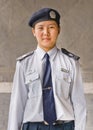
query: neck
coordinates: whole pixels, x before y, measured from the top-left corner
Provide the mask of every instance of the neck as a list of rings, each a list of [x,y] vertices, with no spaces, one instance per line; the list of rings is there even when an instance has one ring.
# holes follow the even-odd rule
[[[39,47],[45,51],[46,52],[47,52],[54,48],[55,46],[48,48],[44,47],[46,48],[40,46]]]

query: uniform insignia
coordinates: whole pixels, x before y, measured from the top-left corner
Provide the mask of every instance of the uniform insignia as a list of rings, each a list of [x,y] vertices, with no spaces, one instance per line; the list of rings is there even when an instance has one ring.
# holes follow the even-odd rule
[[[70,71],[63,68],[61,68],[61,72],[62,71],[66,73],[70,73],[68,72]]]
[[[49,16],[50,14],[50,18],[56,19],[56,13],[54,11],[50,11]]]
[[[61,48],[61,51],[68,56],[74,59],[75,60],[79,60],[80,58],[80,57],[74,54],[63,48]]]
[[[28,52],[28,53],[21,56],[17,58],[17,61],[21,61],[27,57],[33,54],[34,52],[33,50],[32,52]]]

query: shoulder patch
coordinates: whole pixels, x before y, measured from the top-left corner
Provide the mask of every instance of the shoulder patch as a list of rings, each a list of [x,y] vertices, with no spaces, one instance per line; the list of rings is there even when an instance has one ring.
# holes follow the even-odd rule
[[[61,48],[61,51],[68,56],[74,59],[75,60],[79,60],[80,58],[80,57],[74,54],[63,48]]]
[[[17,58],[17,61],[21,61],[27,57],[33,54],[35,52],[33,51],[31,52],[29,52]]]

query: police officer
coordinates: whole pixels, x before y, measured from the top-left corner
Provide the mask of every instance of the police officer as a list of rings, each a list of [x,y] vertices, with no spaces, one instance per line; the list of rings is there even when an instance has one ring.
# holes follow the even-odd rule
[[[64,49],[58,49],[56,45],[57,39],[60,32],[60,15],[55,9],[47,8],[43,8],[33,14],[29,22],[29,25],[32,29],[33,34],[37,41],[37,47],[34,51],[22,56],[17,59],[16,69],[14,77],[13,86],[10,105],[9,116],[8,126],[8,130],[21,130],[85,130],[86,116],[86,106],[84,94],[83,90],[82,79],[79,64],[79,57],[75,55]],[[47,54],[47,58],[45,58],[46,53]],[[52,112],[51,110],[52,107]]]

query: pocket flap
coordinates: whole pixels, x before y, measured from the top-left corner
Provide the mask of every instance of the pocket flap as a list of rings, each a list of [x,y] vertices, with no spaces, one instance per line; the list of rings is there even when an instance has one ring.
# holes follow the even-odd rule
[[[39,74],[36,72],[34,72],[34,73],[26,75],[26,79],[25,83],[27,84],[39,78]]]
[[[56,74],[56,78],[60,80],[64,80],[64,81],[69,83],[70,81],[71,83],[71,78],[69,73],[65,73],[61,71],[57,73]]]

